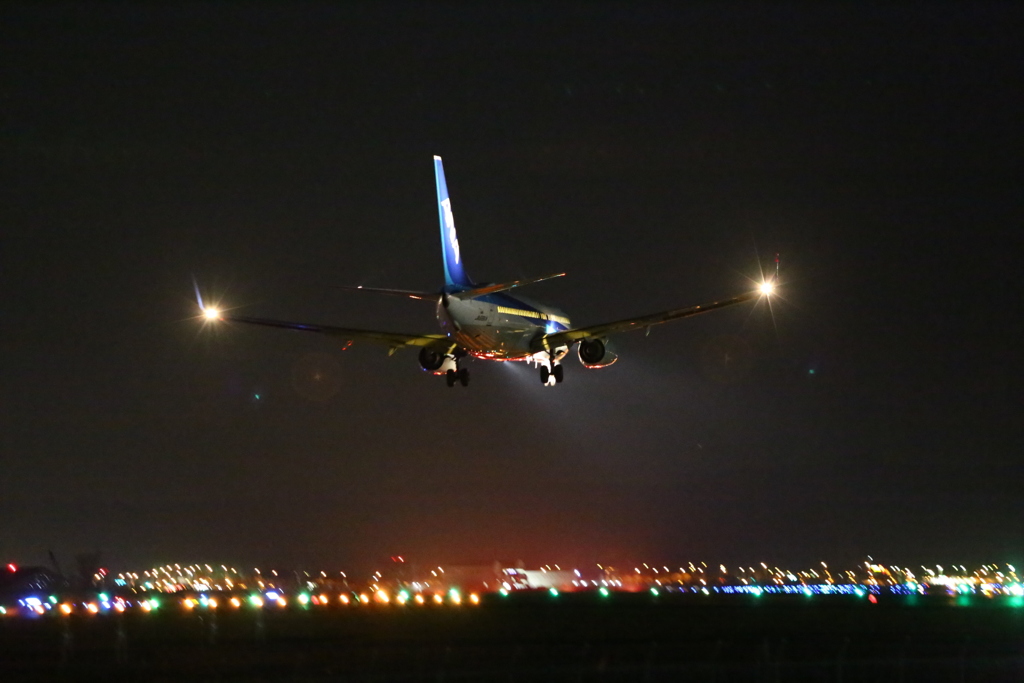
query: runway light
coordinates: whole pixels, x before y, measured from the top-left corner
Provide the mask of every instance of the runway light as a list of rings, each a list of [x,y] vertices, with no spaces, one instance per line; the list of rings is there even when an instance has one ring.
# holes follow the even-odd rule
[[[475,593],[470,594],[470,602],[475,605],[479,604],[480,600],[479,596]]]
[[[258,608],[263,607],[264,603],[263,599],[259,595],[254,595],[250,597],[250,601],[252,605]]]
[[[774,289],[774,284],[769,281],[764,281],[760,286],[760,292],[765,295],[769,295],[773,293]]]
[[[609,597],[610,593],[606,587],[601,587],[598,592],[601,596],[605,598]]]
[[[348,595],[342,594],[340,595],[339,596],[339,601],[343,604],[348,605],[350,602]]]
[[[433,598],[435,603],[438,604],[442,604],[443,602],[443,598],[441,594],[435,594]]]
[[[552,597],[558,597],[559,593],[559,592],[556,588],[552,587],[550,589],[549,587],[549,592]]]
[[[240,600],[236,597],[232,597],[230,600],[230,604],[235,608],[239,608],[241,604]]]
[[[60,605],[60,610],[64,615],[68,615],[71,613],[72,609],[71,605],[67,604],[68,603],[64,603]]]
[[[420,605],[423,605],[425,601],[424,600],[423,596],[421,594],[417,594],[415,597],[415,602]]]
[[[87,606],[87,610],[92,614],[97,614],[99,610],[98,606],[94,603],[88,603]]]

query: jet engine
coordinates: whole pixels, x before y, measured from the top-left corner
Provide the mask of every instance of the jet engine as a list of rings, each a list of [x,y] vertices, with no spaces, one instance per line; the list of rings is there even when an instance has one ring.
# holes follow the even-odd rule
[[[442,352],[424,346],[419,353],[419,363],[424,370],[438,374],[449,355]]]
[[[578,348],[578,353],[581,364],[585,367],[590,368],[601,368],[609,366],[617,361],[617,354],[612,351],[609,342],[605,339],[593,338],[580,341]]]

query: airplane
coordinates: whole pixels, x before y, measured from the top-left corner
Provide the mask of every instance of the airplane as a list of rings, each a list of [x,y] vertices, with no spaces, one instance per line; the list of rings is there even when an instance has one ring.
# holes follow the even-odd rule
[[[347,346],[358,340],[388,346],[390,355],[400,348],[419,348],[419,364],[424,371],[445,377],[448,387],[469,385],[469,371],[462,362],[468,357],[497,361],[515,361],[532,363],[539,368],[540,382],[546,386],[554,386],[564,380],[563,361],[575,345],[582,366],[592,369],[605,368],[616,362],[618,357],[607,337],[630,330],[649,330],[652,326],[771,296],[778,278],[778,257],[774,277],[763,281],[757,288],[722,300],[573,329],[565,312],[508,292],[523,286],[564,276],[560,273],[502,283],[477,283],[467,275],[456,229],[441,157],[434,155],[434,165],[445,283],[441,291],[429,292],[367,287],[347,287],[359,291],[372,292],[435,302],[437,319],[441,328],[440,334],[410,334],[269,319],[230,314],[218,307],[205,305],[196,282],[195,291],[202,318],[210,322],[221,321],[318,333],[346,341]]]

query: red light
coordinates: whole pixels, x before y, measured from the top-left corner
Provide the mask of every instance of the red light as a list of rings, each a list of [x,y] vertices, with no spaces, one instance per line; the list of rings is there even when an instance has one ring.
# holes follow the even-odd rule
[[[17,571],[17,567],[15,564],[11,563],[7,565],[8,570],[12,572],[16,572]]]

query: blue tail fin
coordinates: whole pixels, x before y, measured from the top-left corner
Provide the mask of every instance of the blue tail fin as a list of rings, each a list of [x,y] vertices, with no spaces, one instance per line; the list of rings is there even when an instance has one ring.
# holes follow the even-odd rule
[[[473,287],[473,283],[465,273],[451,207],[451,203],[446,184],[441,157],[434,155],[434,162],[442,244],[446,285],[446,289],[458,289]]]

